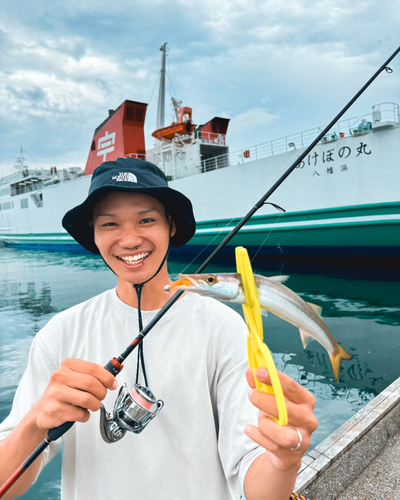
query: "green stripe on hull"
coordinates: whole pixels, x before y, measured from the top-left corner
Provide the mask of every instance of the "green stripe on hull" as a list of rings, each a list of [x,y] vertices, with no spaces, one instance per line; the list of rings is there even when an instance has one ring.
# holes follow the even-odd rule
[[[372,224],[355,225],[350,223],[346,224],[312,226],[293,228],[281,228],[270,231],[270,229],[241,231],[231,240],[230,245],[258,246],[262,245],[273,246],[351,246],[400,246],[400,218],[397,222]],[[213,233],[196,234],[188,244],[203,246],[209,244],[218,245],[227,234],[225,231],[223,234],[217,236]]]
[[[273,223],[285,221],[286,222],[296,222],[313,221],[328,220],[334,218],[345,218],[392,215],[400,217],[400,202],[392,202],[390,203],[385,203],[369,205],[361,205],[342,207],[319,209],[314,210],[264,215],[255,215],[247,222],[246,226],[264,223]],[[215,219],[198,223],[198,228],[211,228],[228,226],[233,228],[241,219],[241,217],[233,219]]]
[[[262,245],[273,246],[319,247],[324,246],[335,247],[350,246],[361,247],[365,246],[386,247],[400,247],[400,202],[392,202],[373,205],[345,207],[278,214],[255,216],[249,221],[231,241],[229,245],[258,246]],[[219,219],[197,223],[197,232],[188,244],[197,246],[218,245],[231,230],[241,219],[237,218],[233,220]],[[11,245],[52,245],[73,246],[78,244],[67,233],[0,234],[0,239]]]
[[[251,245],[258,246],[263,244],[269,246],[379,246],[400,246],[400,202],[351,207],[345,207],[279,214],[255,216],[249,221],[231,241],[229,245]],[[189,244],[203,246],[211,243],[215,245],[219,244],[222,240],[240,220],[239,218],[232,221],[222,219],[198,223],[196,234]]]
[[[3,241],[8,244],[21,245],[32,245],[36,244],[49,245],[53,244],[54,245],[58,244],[67,245],[78,245],[76,241],[69,235],[65,233],[40,233],[36,234],[32,233],[28,234],[5,234],[0,233],[0,241]]]

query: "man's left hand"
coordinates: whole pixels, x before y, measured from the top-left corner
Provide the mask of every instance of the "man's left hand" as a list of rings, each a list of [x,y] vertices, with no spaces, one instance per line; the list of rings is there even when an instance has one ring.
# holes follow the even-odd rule
[[[274,395],[268,394],[255,389],[253,370],[249,369],[245,372],[247,380],[252,389],[249,394],[250,402],[259,409],[258,426],[248,425],[245,429],[246,434],[254,441],[267,450],[271,464],[277,469],[283,472],[300,465],[301,458],[310,445],[310,437],[317,427],[317,420],[313,413],[315,398],[311,393],[288,376],[278,371],[278,375],[280,380],[286,404],[288,419],[287,426],[279,426],[270,416],[278,417],[278,411]],[[268,372],[265,368],[258,368],[255,375],[259,381],[265,384],[272,385]],[[301,445],[299,435],[297,431],[301,434]]]

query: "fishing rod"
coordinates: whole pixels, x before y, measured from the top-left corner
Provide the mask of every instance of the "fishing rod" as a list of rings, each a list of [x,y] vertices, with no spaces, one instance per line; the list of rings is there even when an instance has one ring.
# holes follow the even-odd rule
[[[313,149],[343,115],[384,70],[389,73],[394,72],[388,65],[400,51],[399,46],[387,60],[344,107],[316,138],[265,194],[239,222],[200,266],[196,271],[196,274],[202,272],[215,257],[228,243],[257,211],[264,205],[266,201],[300,163]],[[117,358],[113,358],[103,367],[115,376],[119,374],[123,368],[123,362],[181,296],[185,291],[179,290],[167,302],[127,348]],[[49,444],[59,438],[73,426],[75,422],[66,422],[60,426],[50,429],[45,439],[4,484],[0,489],[0,499],[16,481],[39,456]],[[150,395],[142,391],[137,396],[147,409],[152,406],[157,407],[144,425],[146,425],[161,408],[163,403],[157,402],[149,390]],[[120,404],[114,408],[114,415],[124,409],[121,406],[121,390],[117,400]],[[134,432],[141,432],[142,429],[136,430],[128,428]],[[123,436],[126,431],[127,427],[121,431]],[[121,422],[125,428],[126,421]]]

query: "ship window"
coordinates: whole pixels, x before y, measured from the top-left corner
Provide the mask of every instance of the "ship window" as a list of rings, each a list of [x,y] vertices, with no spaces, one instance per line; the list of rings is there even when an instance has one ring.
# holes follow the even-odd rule
[[[125,119],[128,121],[134,121],[135,109],[135,107],[133,106],[127,106],[125,114]]]
[[[91,146],[91,151],[94,151],[96,149],[95,146],[95,140],[93,140]]]
[[[145,109],[137,107],[136,110],[135,121],[142,123],[144,118],[144,110]]]
[[[29,208],[28,207],[28,199],[26,198],[24,199],[22,199],[20,200],[21,204],[21,209]]]
[[[43,197],[41,192],[37,192],[30,195],[33,200],[37,208],[43,207]]]

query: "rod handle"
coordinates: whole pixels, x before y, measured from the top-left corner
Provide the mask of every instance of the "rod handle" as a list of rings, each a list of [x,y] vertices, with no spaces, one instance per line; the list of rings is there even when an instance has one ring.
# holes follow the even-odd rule
[[[50,441],[54,441],[58,439],[59,438],[73,426],[75,422],[65,422],[65,423],[55,428],[50,429],[48,432],[48,437]]]
[[[48,437],[50,441],[54,441],[59,438],[73,426],[75,422],[65,422],[65,423],[55,428],[50,429],[48,432]],[[106,364],[104,368],[111,372],[112,374],[116,375],[122,370],[123,366],[115,357]]]

